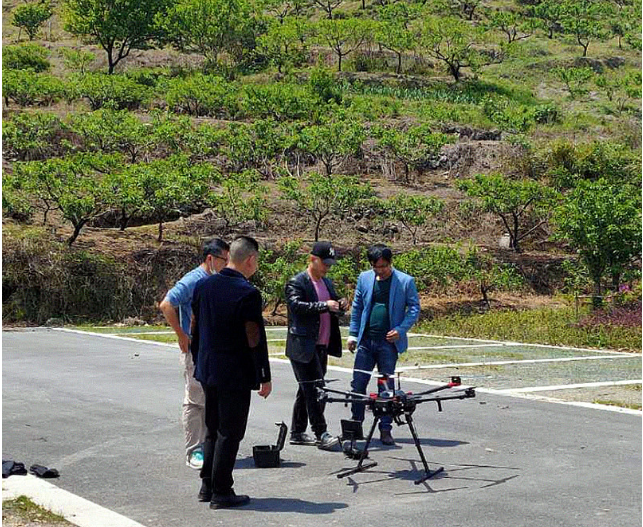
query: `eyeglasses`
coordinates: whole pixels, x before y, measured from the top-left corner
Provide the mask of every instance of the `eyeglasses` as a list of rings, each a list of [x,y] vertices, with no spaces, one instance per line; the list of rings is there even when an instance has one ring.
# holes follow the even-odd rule
[[[226,262],[227,262],[229,258],[227,257],[223,257],[215,255],[211,255],[214,257],[212,258],[220,259]]]

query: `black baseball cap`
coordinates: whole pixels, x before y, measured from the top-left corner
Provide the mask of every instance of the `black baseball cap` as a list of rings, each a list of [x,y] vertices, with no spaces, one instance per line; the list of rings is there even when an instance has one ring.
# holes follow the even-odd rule
[[[322,260],[324,264],[328,265],[332,265],[336,263],[335,257],[336,253],[330,242],[316,242],[311,250],[311,254],[318,257]]]

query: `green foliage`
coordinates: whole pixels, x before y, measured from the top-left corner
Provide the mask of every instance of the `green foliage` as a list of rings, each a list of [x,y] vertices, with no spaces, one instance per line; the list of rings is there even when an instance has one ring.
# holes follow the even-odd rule
[[[177,78],[171,79],[167,82],[165,98],[169,109],[178,113],[185,113],[195,116],[208,116],[220,118],[235,118],[240,111],[235,88],[221,77],[197,73],[185,78]]]
[[[67,126],[54,114],[39,112],[21,112],[4,121],[2,129],[2,137],[5,154],[8,158],[15,158],[22,161],[37,160],[64,153],[67,149],[62,143],[61,138],[67,131]]]
[[[266,250],[261,251],[259,270],[253,277],[253,281],[260,289],[266,305],[273,305],[272,316],[276,314],[279,307],[285,303],[285,282],[305,268],[307,259],[305,254],[301,252],[302,241],[298,240],[292,240],[284,244],[278,251]]]
[[[427,224],[430,219],[436,217],[444,209],[444,202],[438,198],[407,194],[397,194],[392,198],[385,202],[386,214],[394,220],[400,222],[405,229],[411,234],[414,246],[417,242],[418,230]]]
[[[10,99],[21,106],[29,106],[34,105],[47,106],[62,99],[67,93],[67,87],[63,81],[56,77],[51,75],[42,73],[38,74],[27,70],[6,70],[2,77],[2,86],[3,96],[7,105]]]
[[[53,12],[49,2],[40,2],[38,3],[27,3],[14,8],[13,13],[12,24],[17,27],[26,31],[30,40],[34,40],[43,24],[52,16]]]
[[[603,41],[609,39],[609,32],[607,21],[609,15],[612,9],[610,4],[606,2],[598,0],[567,0],[562,2],[563,8],[563,12],[560,21],[563,31],[568,34],[572,35],[583,50],[583,57],[587,56],[588,47],[592,41]]]
[[[373,31],[374,27],[371,21],[352,18],[348,19],[329,19],[319,21],[315,26],[315,39],[319,44],[327,46],[334,52],[338,59],[338,71],[342,71],[342,59],[358,48],[369,38]]]
[[[460,180],[456,186],[470,197],[476,198],[480,201],[484,211],[490,212],[500,217],[506,231],[510,237],[510,245],[517,252],[521,251],[519,242],[534,232],[536,228],[546,221],[546,217],[557,194],[552,189],[532,180],[513,180],[500,174],[484,175],[480,174],[469,180]],[[527,219],[528,227],[523,226]]]
[[[127,57],[132,49],[145,49],[149,44],[150,40],[158,36],[158,30],[154,23],[155,16],[165,10],[168,0],[147,0],[143,2],[138,2],[106,0],[63,0],[63,16],[65,30],[90,42],[99,44],[107,54],[108,64],[108,73],[112,74],[116,65],[122,60]]]
[[[2,66],[5,71],[10,69],[21,70],[29,70],[36,73],[44,72],[50,69],[49,52],[45,47],[36,44],[28,43],[27,44],[2,46]]]
[[[279,121],[305,119],[310,116],[314,103],[305,89],[292,85],[275,83],[262,85],[246,85],[243,89],[243,99],[240,103],[245,116],[263,119],[273,118]]]
[[[97,110],[101,108],[107,108],[115,110],[121,110],[125,109],[132,110],[139,108],[149,97],[149,90],[128,77],[119,75],[109,75],[98,73],[86,73],[86,74],[75,77],[70,90],[74,97],[87,99],[92,110]]]
[[[510,44],[514,42],[528,38],[533,34],[534,24],[531,20],[526,18],[524,13],[512,10],[506,10],[496,9],[487,14],[488,17],[484,24],[487,28],[502,32],[507,38],[507,42]]]
[[[260,174],[252,170],[247,170],[240,173],[228,174],[220,178],[217,189],[208,196],[208,204],[217,216],[225,221],[225,230],[227,231],[247,221],[253,221],[260,224],[265,221],[267,214],[265,202],[266,187],[260,183]]]
[[[84,154],[63,158],[55,158],[44,161],[21,162],[15,164],[13,180],[7,183],[13,184],[12,190],[21,193],[35,202],[35,206],[42,210],[46,221],[48,211],[58,210],[64,219],[73,224],[73,232],[67,241],[69,245],[73,244],[85,224],[108,209],[109,196],[104,183],[103,174],[114,168],[118,163],[117,158],[106,156],[93,156]]]
[[[320,101],[324,103],[332,103],[341,104],[342,100],[342,93],[338,86],[336,76],[326,69],[320,66],[318,66],[311,71],[308,82],[308,86],[312,94]]]
[[[612,278],[612,285],[617,290],[621,276],[641,255],[641,193],[628,185],[610,183],[602,178],[595,182],[582,181],[566,196],[562,205],[556,210],[554,219],[558,229],[556,236],[569,241],[589,270],[598,296],[602,293],[601,281],[606,274]]]
[[[617,114],[621,114],[626,108],[628,103],[641,98],[641,74],[638,70],[627,74],[617,71],[611,70],[596,77],[595,82],[596,86],[600,88],[606,96],[610,102],[614,104]]]
[[[69,48],[61,48],[60,53],[63,59],[63,63],[67,69],[84,74],[89,66],[96,58],[95,54],[89,51],[79,49],[77,50]]]
[[[573,67],[562,67],[554,68],[553,73],[560,81],[564,83],[570,95],[571,99],[576,99],[576,97],[588,93],[587,84],[595,75],[592,69],[588,67],[579,68]]]
[[[314,236],[315,242],[319,239],[322,223],[331,218],[341,220],[359,205],[359,201],[373,197],[373,192],[370,185],[359,182],[358,178],[350,176],[341,176],[329,177],[312,172],[305,180],[305,183],[291,176],[279,178],[278,185],[284,199],[293,202],[299,214],[303,214],[314,226]]]
[[[534,123],[534,108],[523,105],[512,104],[506,97],[493,97],[489,96],[483,102],[483,114],[488,117],[490,121],[497,125],[503,130],[514,133],[522,133],[528,131]]]
[[[555,124],[562,121],[562,113],[559,107],[553,102],[546,103],[536,106],[533,110],[533,118],[536,123],[543,124]]]
[[[415,36],[410,27],[410,23],[417,15],[416,10],[404,3],[394,3],[381,6],[378,9],[378,17],[381,22],[376,29],[376,39],[382,46],[396,54],[397,58],[397,62],[396,73],[400,74],[402,67],[402,54],[413,49],[416,44]]]
[[[296,17],[287,17],[278,22],[274,21],[269,25],[265,34],[259,36],[257,41],[259,52],[267,56],[271,63],[277,67],[279,72],[286,71],[290,71],[293,67],[298,66],[304,63],[307,57],[308,47],[307,41],[310,31],[308,23],[303,19]]]

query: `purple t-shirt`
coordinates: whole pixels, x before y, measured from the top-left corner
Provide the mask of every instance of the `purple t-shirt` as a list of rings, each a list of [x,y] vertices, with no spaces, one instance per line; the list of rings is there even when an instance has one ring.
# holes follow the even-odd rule
[[[316,344],[328,346],[330,340],[331,322],[331,316],[329,312],[320,313],[320,326],[318,339]],[[325,302],[331,299],[328,289],[322,278],[321,280],[316,280],[311,277],[312,282],[316,292],[319,301]]]

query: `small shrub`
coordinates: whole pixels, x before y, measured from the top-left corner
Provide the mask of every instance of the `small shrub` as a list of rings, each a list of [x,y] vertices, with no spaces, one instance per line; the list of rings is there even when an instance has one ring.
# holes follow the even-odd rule
[[[7,155],[25,161],[43,159],[49,156],[61,153],[64,149],[61,144],[61,135],[65,132],[66,127],[55,114],[36,112],[32,113],[22,112],[3,122],[2,134],[3,146]]]
[[[29,70],[36,73],[48,71],[50,67],[50,63],[48,59],[49,51],[45,48],[36,44],[25,44],[21,45],[3,46],[2,53],[2,65],[5,70],[13,69],[20,70]]]
[[[99,73],[88,73],[76,78],[73,84],[74,96],[87,99],[92,110],[107,108],[118,110],[126,109],[131,110],[138,109],[149,97],[149,91],[145,88],[131,79],[121,75],[110,75]]]
[[[234,118],[238,115],[237,96],[237,90],[221,77],[213,75],[195,74],[186,78],[178,78],[167,80],[165,99],[170,110],[179,113],[184,113],[195,116],[207,116],[221,118]]]
[[[63,81],[58,78],[48,74],[39,74],[26,70],[7,70],[2,77],[3,96],[8,106],[9,99],[21,106],[40,105],[44,106],[49,105],[62,99],[67,93],[67,87]]]
[[[553,124],[558,123],[562,121],[562,112],[555,104],[551,103],[547,103],[537,106],[533,111],[533,117],[536,123],[543,124]]]

